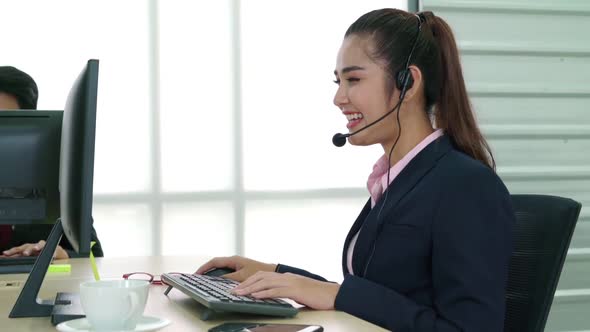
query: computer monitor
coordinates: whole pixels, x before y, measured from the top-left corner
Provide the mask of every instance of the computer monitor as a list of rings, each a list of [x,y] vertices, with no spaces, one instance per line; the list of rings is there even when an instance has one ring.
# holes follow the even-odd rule
[[[71,318],[80,317],[79,300],[74,295],[65,293],[58,293],[56,300],[41,300],[37,298],[39,290],[61,236],[65,234],[75,251],[79,253],[90,253],[90,237],[92,225],[93,168],[94,160],[94,149],[98,79],[98,60],[89,60],[73,85],[70,91],[63,114],[59,176],[59,183],[61,206],[61,217],[56,222],[47,240],[44,248],[38,258],[9,316],[13,318],[20,317],[39,317],[51,315],[55,305],[65,306],[63,311],[72,310]],[[59,319],[66,320],[67,313],[62,313]],[[75,304],[68,308],[68,302]]]
[[[62,111],[0,111],[0,224],[53,224],[59,216],[60,206],[60,200],[58,188],[62,118]]]
[[[75,251],[81,254],[90,254],[90,242],[92,227],[92,208],[96,118],[99,60],[89,60],[87,65],[81,73],[70,91],[64,110],[62,131],[59,186],[61,201],[61,221],[65,234]]]

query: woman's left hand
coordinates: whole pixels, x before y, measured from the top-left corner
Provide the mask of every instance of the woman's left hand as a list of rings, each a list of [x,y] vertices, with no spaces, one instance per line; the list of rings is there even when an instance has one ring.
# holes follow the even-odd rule
[[[306,277],[290,273],[286,273],[282,274],[273,272],[257,272],[237,286],[233,291],[236,295],[249,295],[256,298],[289,298],[299,303],[314,309],[325,310],[329,310],[334,309],[335,299],[341,285],[335,283],[323,282]]]

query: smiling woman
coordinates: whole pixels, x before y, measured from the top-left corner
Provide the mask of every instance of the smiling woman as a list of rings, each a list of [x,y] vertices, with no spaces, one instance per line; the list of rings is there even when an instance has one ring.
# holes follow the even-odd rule
[[[346,237],[341,261],[345,280],[340,284],[304,270],[283,264],[267,264],[238,256],[214,258],[199,268],[196,273],[203,273],[212,268],[228,267],[236,271],[225,276],[243,282],[233,291],[239,295],[250,295],[257,298],[287,297],[314,309],[344,311],[394,331],[502,331],[505,312],[505,289],[512,244],[512,230],[515,219],[507,189],[495,172],[493,157],[476,123],[468,100],[453,32],[443,19],[429,12],[415,14],[393,9],[382,9],[369,12],[357,19],[348,29],[337,56],[335,74],[338,87],[333,101],[348,120],[349,140],[352,145],[381,145],[383,152],[367,182],[370,197]],[[290,237],[284,231],[275,237]]]

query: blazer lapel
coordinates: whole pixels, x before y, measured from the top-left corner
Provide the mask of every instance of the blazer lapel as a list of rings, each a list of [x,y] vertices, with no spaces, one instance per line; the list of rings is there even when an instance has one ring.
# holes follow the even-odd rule
[[[384,221],[383,219],[396,207],[399,202],[436,164],[441,157],[452,148],[451,142],[447,136],[441,136],[422,150],[418,155],[417,154],[388,187],[378,202],[366,215],[364,223],[357,220],[354,225],[362,225],[353,253],[353,270],[355,274],[362,276],[365,266]],[[347,244],[350,237],[356,235],[352,231],[347,238]],[[346,267],[346,257],[343,257],[344,267]],[[359,218],[365,214],[362,212]],[[367,206],[365,206],[364,213]]]

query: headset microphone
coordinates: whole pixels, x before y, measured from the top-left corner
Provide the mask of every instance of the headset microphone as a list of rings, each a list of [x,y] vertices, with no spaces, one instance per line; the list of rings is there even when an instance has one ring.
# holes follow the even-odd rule
[[[370,127],[379,122],[399,108],[403,99],[399,99],[401,100],[388,112],[373,122],[362,128],[358,130],[351,133],[346,134],[338,133],[334,135],[332,139],[332,143],[337,147],[341,147],[345,145],[346,144],[346,140],[347,138],[356,134]]]
[[[341,147],[345,145],[347,137],[351,136],[353,134],[347,134],[337,133],[333,136],[332,141],[332,143],[337,147]]]

